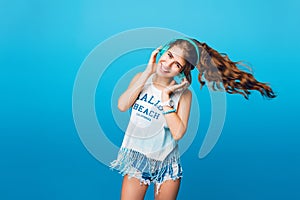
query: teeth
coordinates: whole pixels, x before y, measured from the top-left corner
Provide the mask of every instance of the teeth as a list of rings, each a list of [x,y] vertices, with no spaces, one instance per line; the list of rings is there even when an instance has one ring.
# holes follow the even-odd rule
[[[166,70],[162,65],[161,68],[162,68],[164,72],[168,72],[167,68]]]

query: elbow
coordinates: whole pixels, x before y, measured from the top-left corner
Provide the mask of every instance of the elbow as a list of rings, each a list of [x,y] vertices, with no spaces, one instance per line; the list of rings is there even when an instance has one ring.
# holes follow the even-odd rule
[[[128,110],[129,109],[128,105],[124,104],[125,103],[119,100],[118,103],[118,109],[122,112],[124,112]]]
[[[176,128],[174,127],[175,129],[172,130],[174,131],[170,130],[171,132],[171,134],[173,138],[175,141],[179,141],[184,135],[187,129],[185,125],[184,127],[183,123],[181,126]]]
[[[119,104],[118,103],[118,108],[121,112],[125,112],[128,108],[123,105]]]
[[[180,137],[176,137],[178,136],[172,138],[176,141],[178,141],[182,138]]]
[[[185,131],[181,133],[178,133],[177,131],[177,133],[173,135],[173,139],[176,141],[180,141],[178,140],[182,139],[183,135],[184,137]]]
[[[176,141],[178,141],[184,136],[182,135],[178,136],[173,136],[173,139]]]

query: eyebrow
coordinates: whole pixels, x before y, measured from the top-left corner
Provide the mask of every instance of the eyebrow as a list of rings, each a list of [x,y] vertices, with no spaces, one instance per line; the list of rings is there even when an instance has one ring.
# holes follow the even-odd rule
[[[177,61],[175,62],[178,63],[181,67],[182,69],[183,67],[184,66]],[[172,53],[169,51],[168,52],[172,55],[170,56],[174,57]]]

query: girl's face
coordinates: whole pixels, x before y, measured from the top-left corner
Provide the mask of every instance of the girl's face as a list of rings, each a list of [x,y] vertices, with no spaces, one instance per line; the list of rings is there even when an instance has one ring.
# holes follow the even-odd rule
[[[167,50],[160,58],[156,69],[156,73],[160,76],[168,78],[172,78],[177,75],[182,71],[186,61],[185,60],[183,57],[183,50],[180,48],[176,46],[173,46],[173,47]]]

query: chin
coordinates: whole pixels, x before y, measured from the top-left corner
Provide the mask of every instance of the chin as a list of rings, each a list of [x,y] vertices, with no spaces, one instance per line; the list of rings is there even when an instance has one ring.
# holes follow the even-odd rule
[[[156,72],[159,76],[168,78],[172,78],[171,73],[169,72],[164,72],[162,68],[162,67],[161,63],[157,68]]]

